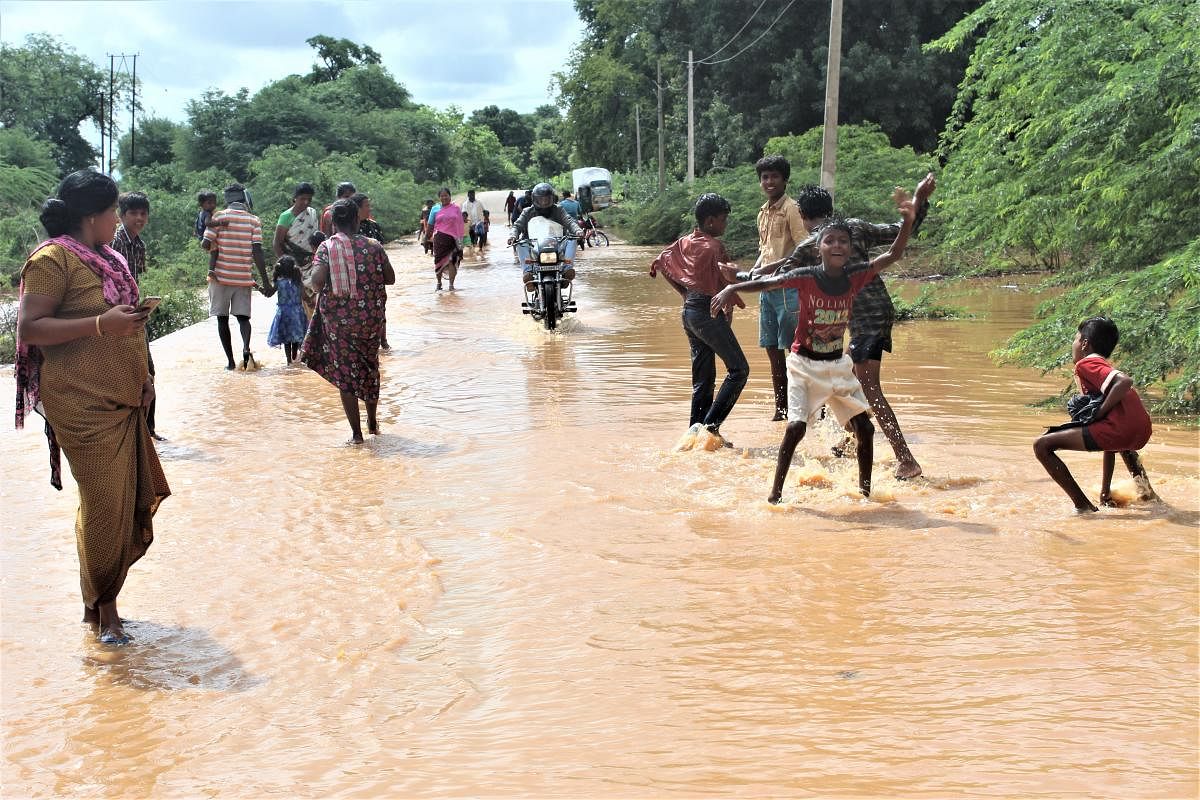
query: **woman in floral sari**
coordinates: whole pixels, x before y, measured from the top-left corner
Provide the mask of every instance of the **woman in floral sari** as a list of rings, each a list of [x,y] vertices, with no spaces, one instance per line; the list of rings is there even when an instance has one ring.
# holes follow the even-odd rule
[[[312,282],[318,293],[317,309],[306,335],[300,358],[307,365],[339,389],[343,407],[352,432],[351,443],[363,443],[358,400],[366,404],[368,433],[378,435],[377,406],[380,389],[378,352],[385,322],[386,285],[395,284],[395,273],[383,248],[376,240],[357,234],[359,208],[349,200],[340,200],[332,206],[333,236],[319,245],[315,254]]]
[[[82,170],[67,176],[44,206],[40,218],[51,238],[37,247],[23,266],[18,317],[16,426],[21,428],[30,409],[44,415],[51,454],[51,484],[61,490],[60,452],[65,453],[79,491],[80,503],[75,524],[85,622],[98,625],[100,642],[123,645],[129,641],[115,603],[131,565],[143,556],[153,540],[152,516],[170,492],[146,424],[146,410],[154,396],[153,380],[147,371],[145,322],[149,312],[138,308],[138,287],[124,259],[108,246],[116,229],[117,186],[107,175]]]

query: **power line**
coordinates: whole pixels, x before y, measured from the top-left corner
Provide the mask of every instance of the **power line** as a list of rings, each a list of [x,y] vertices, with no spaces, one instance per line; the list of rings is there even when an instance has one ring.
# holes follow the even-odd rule
[[[765,30],[749,44],[737,53],[730,57],[716,61],[702,62],[708,65],[716,65],[728,62],[736,58],[753,46],[766,35],[793,4],[796,0],[790,0],[777,16]]]
[[[763,0],[737,32],[720,48],[704,58],[694,63],[705,63],[712,58],[731,45],[746,28],[762,8],[766,4],[767,0]]]

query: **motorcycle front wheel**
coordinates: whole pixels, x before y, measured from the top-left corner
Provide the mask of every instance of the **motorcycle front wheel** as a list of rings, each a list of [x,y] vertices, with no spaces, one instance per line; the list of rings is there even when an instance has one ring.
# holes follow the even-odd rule
[[[609,240],[606,234],[598,230],[593,230],[588,232],[586,239],[587,246],[593,247],[609,245]]]
[[[559,316],[559,294],[560,290],[558,282],[553,280],[545,280],[541,284],[542,303],[544,310],[543,322],[547,330],[555,330]]]

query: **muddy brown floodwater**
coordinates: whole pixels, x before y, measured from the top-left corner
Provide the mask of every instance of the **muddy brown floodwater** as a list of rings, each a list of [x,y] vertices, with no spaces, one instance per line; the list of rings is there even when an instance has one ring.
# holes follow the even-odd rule
[[[577,315],[549,334],[521,315],[518,271],[496,225],[489,259],[463,267],[457,293],[435,293],[429,264],[411,244],[392,248],[399,278],[387,305],[392,351],[383,357],[382,435],[353,449],[334,388],[264,345],[274,303],[256,296],[254,346],[265,367],[255,374],[225,373],[212,320],[155,342],[163,461],[174,492],[158,514],[155,545],[131,573],[120,603],[136,645],[108,650],[80,623],[74,538],[75,488],[50,489],[40,428],[0,431],[2,725],[1,777],[4,797],[283,797],[1046,796],[1173,797],[1197,795],[1197,576],[1197,431],[1160,423],[1143,457],[1162,500],[1078,517],[1032,456],[1032,438],[1063,415],[1028,408],[1068,379],[994,365],[985,354],[1033,316],[1033,279],[956,285],[954,291],[977,319],[901,324],[883,381],[926,476],[909,484],[894,481],[891,449],[878,437],[875,497],[858,498],[851,464],[828,456],[837,433],[826,423],[803,441],[780,508],[765,503],[781,426],[770,421],[769,374],[750,313],[739,313],[735,327],[751,358],[751,383],[723,430],[736,447],[722,452],[671,452],[688,420],[689,366],[676,295],[644,274],[652,250],[616,246],[581,257]],[[1101,469],[1098,455],[1070,454],[1066,460],[1094,499]],[[11,369],[0,375],[5,398],[13,389]]]

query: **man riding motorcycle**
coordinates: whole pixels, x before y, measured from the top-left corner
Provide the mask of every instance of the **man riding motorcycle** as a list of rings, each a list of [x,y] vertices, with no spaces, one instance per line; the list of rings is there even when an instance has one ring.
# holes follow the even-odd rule
[[[573,264],[578,239],[585,235],[581,227],[556,203],[553,188],[547,183],[536,184],[532,191],[532,205],[524,209],[514,224],[512,236],[509,240],[509,244],[528,238],[528,223],[533,216],[546,217],[562,226],[565,236],[569,237],[565,243],[562,267],[562,279],[569,284],[575,276]],[[518,250],[518,257],[523,268],[523,280],[527,291],[534,291],[534,265],[527,263],[531,253],[528,243],[517,244]]]

